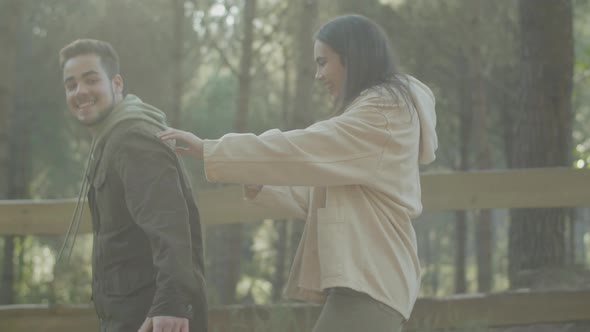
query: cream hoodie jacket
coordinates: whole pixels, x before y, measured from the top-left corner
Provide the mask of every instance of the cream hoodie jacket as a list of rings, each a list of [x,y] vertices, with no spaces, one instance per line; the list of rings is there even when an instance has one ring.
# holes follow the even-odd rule
[[[435,100],[430,89],[413,77],[408,77],[409,85],[416,107],[396,102],[384,88],[373,88],[365,91],[340,115],[317,123],[305,129],[284,132],[274,129],[257,136],[252,134],[228,134],[217,140],[207,140],[204,145],[204,158],[205,172],[209,181],[246,184],[264,184],[263,188],[251,201],[257,204],[271,206],[279,204],[297,213],[306,223],[286,288],[286,296],[320,304],[326,299],[323,290],[332,287],[347,287],[366,294],[398,311],[408,320],[418,294],[420,283],[420,269],[415,231],[410,221],[422,212],[419,163],[426,164],[434,160],[437,146]]]

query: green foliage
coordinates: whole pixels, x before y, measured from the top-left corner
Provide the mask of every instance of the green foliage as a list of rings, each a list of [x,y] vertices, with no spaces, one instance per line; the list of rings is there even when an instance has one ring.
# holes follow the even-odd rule
[[[246,262],[240,282],[238,284],[237,290],[239,302],[252,302],[258,304],[265,304],[271,302],[272,290],[272,283],[268,280],[272,280],[275,270],[276,252],[273,245],[276,241],[277,236],[275,227],[272,220],[265,220],[259,225],[252,225],[248,238],[252,238],[252,242],[248,241],[249,247],[245,252],[251,253],[251,257],[245,257]]]
[[[30,47],[21,46],[22,59],[28,59],[21,74],[26,84],[27,107],[31,108],[32,179],[30,185],[32,198],[60,198],[77,196],[89,143],[89,134],[70,118],[65,106],[57,53],[62,46],[76,38],[91,37],[109,40],[120,53],[122,73],[127,91],[169,112],[173,104],[173,17],[170,3],[157,0],[98,0],[75,2],[64,0],[26,1],[23,33],[30,37]],[[343,13],[357,12],[373,18],[381,23],[391,37],[403,70],[417,77],[431,87],[436,95],[440,144],[437,161],[429,170],[449,170],[458,168],[461,139],[459,132],[461,111],[470,107],[462,104],[474,66],[470,59],[471,48],[478,44],[481,48],[482,64],[477,68],[485,77],[490,119],[488,125],[495,167],[505,167],[503,120],[518,109],[518,33],[516,25],[516,2],[482,1],[485,17],[477,34],[471,30],[472,2],[468,0],[410,0],[404,1],[362,1],[320,2],[321,22]],[[238,78],[232,68],[238,65],[241,36],[240,0],[187,2],[185,19],[182,129],[189,130],[205,138],[217,138],[231,131],[237,107]],[[252,76],[249,129],[256,134],[275,127],[284,128],[284,118],[295,112],[293,98],[296,75],[297,34],[300,22],[295,2],[260,0],[255,32],[255,53]],[[16,248],[20,273],[16,288],[19,302],[53,302],[82,303],[88,301],[90,281],[90,239],[86,236],[79,239],[70,266],[48,271],[61,240],[32,237],[21,238]],[[454,292],[454,214],[424,215],[415,223],[424,273],[422,295],[446,295]],[[243,258],[241,281],[238,286],[238,301],[269,304],[274,270],[276,231],[271,222],[247,225],[241,254]],[[573,145],[575,166],[582,159],[586,168],[590,161],[590,24],[586,18],[590,12],[590,1],[576,0],[575,7],[576,58],[573,106],[575,113]],[[495,220],[494,291],[506,288],[506,216],[501,212]],[[313,96],[315,119],[325,118],[330,110],[330,101],[321,90]],[[197,191],[213,184],[205,184],[201,164],[188,160]],[[468,255],[468,291],[476,291],[475,256]],[[468,252],[473,253],[476,244],[470,239]],[[473,163],[476,153],[472,150],[467,158]],[[227,59],[223,59],[216,47],[222,50]]]
[[[192,93],[190,98],[185,104],[185,118],[188,125],[186,129],[191,131],[204,138],[214,139],[220,137],[224,134],[230,132],[235,114],[235,101],[237,97],[237,82],[235,77],[225,74],[209,77],[206,83],[199,89],[198,94]]]

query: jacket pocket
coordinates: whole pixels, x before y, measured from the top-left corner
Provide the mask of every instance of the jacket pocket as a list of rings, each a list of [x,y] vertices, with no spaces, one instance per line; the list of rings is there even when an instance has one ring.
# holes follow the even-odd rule
[[[92,181],[92,186],[91,190],[93,190],[94,194],[95,206],[100,212],[104,214],[104,206],[102,206],[104,198],[105,188],[105,184],[107,179],[105,167],[100,167],[93,176]]]
[[[102,188],[106,180],[106,170],[103,168],[105,167],[100,167],[96,172],[93,179],[93,184],[94,188],[98,190]]]
[[[109,207],[106,203],[106,185],[107,180],[106,169],[100,165],[93,177],[89,195],[89,201],[91,209],[93,230],[95,234],[99,233],[103,223],[102,220],[104,217],[110,214]],[[103,250],[99,248],[99,250]]]
[[[343,247],[345,244],[345,238],[346,224],[339,218],[337,209],[331,209],[323,208],[317,210],[318,224],[318,246],[321,274],[322,278],[337,276],[343,274],[344,266]]]
[[[153,272],[136,267],[131,267],[129,268],[119,268],[119,271],[114,271],[108,274],[105,279],[105,294],[108,296],[129,296],[134,295],[143,289],[153,284],[154,282]]]

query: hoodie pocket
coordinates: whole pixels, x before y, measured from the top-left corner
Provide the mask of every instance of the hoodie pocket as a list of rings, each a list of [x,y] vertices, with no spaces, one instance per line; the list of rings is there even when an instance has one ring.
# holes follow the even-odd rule
[[[318,246],[321,274],[322,278],[338,276],[343,274],[344,268],[343,246],[345,245],[345,235],[346,225],[338,216],[338,209],[323,208],[318,210]]]

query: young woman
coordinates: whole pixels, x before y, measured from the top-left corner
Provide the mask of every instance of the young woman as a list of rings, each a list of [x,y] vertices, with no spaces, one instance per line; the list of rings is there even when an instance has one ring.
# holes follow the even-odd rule
[[[253,203],[267,205],[282,205],[293,210],[306,221],[304,232],[293,264],[286,291],[291,298],[325,304],[314,328],[314,332],[335,331],[400,331],[403,322],[409,318],[419,290],[420,270],[415,232],[411,222],[422,211],[419,165],[433,162],[437,148],[435,100],[429,88],[414,78],[397,72],[388,37],[379,26],[365,17],[354,15],[339,17],[322,26],[315,36],[314,54],[317,65],[316,77],[330,92],[334,99],[337,111],[330,119],[318,122],[308,128],[283,132],[273,129],[258,136],[251,134],[228,134],[217,140],[203,140],[190,133],[170,128],[159,135],[163,140],[174,139],[187,144],[176,151],[204,160],[206,176],[210,181],[245,184],[245,196]]]

